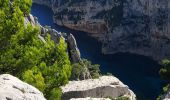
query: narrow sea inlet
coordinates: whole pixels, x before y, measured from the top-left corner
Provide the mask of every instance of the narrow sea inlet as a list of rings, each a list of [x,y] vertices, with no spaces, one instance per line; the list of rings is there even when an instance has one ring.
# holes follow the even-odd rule
[[[67,28],[59,26],[53,23],[53,13],[50,8],[41,5],[33,4],[31,13],[35,16],[39,18],[38,19],[41,24],[41,25],[46,26],[44,25],[50,26],[58,31],[64,32],[67,33],[72,33],[75,37],[77,41],[78,47],[80,49],[81,55],[83,58],[88,59],[92,61],[92,63],[100,64],[101,65],[100,69],[102,74],[110,73],[112,74],[121,80],[124,84],[128,85],[130,89],[132,89],[137,96],[137,100],[155,100],[156,98],[160,93],[162,89],[162,86],[164,83],[160,78],[159,74],[158,74],[160,66],[158,63],[150,59],[150,58],[138,55],[131,54],[125,53],[118,53],[114,55],[105,55],[101,54],[101,45],[98,41],[93,38],[89,37],[87,33],[78,31],[71,30]]]

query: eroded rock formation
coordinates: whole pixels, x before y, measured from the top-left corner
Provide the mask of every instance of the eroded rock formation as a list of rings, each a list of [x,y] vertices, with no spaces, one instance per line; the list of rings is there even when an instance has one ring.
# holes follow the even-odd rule
[[[39,90],[32,86],[28,84],[23,82],[17,78],[8,74],[2,74],[4,75],[0,75],[0,100],[46,100],[43,95]]]
[[[54,12],[54,22],[58,24],[58,25],[62,25],[72,29],[84,31],[90,33],[90,35],[99,39],[103,43],[102,52],[105,54],[113,54],[119,52],[128,52],[132,53],[139,54],[151,57],[156,60],[159,60],[163,58],[170,58],[170,30],[169,32],[170,26],[170,1],[168,0],[111,0],[32,0],[38,4],[44,4],[52,8]]]
[[[134,93],[125,85],[115,77],[111,76],[103,76],[98,79],[91,79],[79,81],[71,81],[65,86],[61,87],[62,89],[63,94],[62,96],[62,100],[68,100],[72,98],[84,98],[88,97],[97,98],[103,98],[108,97],[117,98],[121,96],[125,96],[130,98],[130,100],[136,100],[136,97]]]
[[[71,59],[73,63],[76,63],[80,62],[81,58],[79,49],[78,49],[76,41],[73,35],[71,34],[67,34],[67,38],[68,48],[70,52]]]
[[[47,34],[48,32],[50,35],[52,40],[57,44],[58,44],[61,37],[64,37],[68,45],[68,49],[69,47],[68,51],[70,56],[70,58],[72,62],[72,63],[76,63],[80,61],[81,59],[80,53],[78,48],[77,45],[76,41],[73,35],[71,34],[66,35],[68,36],[63,36],[61,33],[61,32],[56,31],[56,30],[49,27],[45,27],[40,25],[37,18],[30,14],[29,16],[25,17],[24,23],[26,26],[29,22],[32,26],[37,26],[39,27],[41,31],[41,35],[38,36],[40,40],[41,39],[44,43],[46,42],[44,38]]]

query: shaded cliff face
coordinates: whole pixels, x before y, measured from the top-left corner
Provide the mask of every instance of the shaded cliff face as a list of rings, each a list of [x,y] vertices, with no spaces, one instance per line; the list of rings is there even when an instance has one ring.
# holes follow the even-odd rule
[[[170,51],[169,53],[170,47],[170,41],[169,43],[170,37],[170,30],[169,32],[170,26],[169,27],[170,22],[170,18],[169,14],[170,2],[169,0],[127,0],[127,2],[123,3],[123,16],[119,25],[118,26],[109,28],[109,32],[104,36],[106,36],[102,51],[107,54],[108,53],[124,52],[128,52],[135,53],[147,56],[149,56],[156,60],[159,60],[166,57],[170,58]]]
[[[166,57],[170,58],[170,30],[169,32],[170,24],[170,1],[168,0],[50,0],[33,0],[35,3],[42,4],[49,6],[53,9],[54,13],[54,22],[59,25],[65,26],[72,29],[84,31],[90,33],[91,36],[95,37],[103,43],[102,52],[105,54],[113,54],[119,52],[127,52],[139,54],[152,57],[153,59],[158,60]]]

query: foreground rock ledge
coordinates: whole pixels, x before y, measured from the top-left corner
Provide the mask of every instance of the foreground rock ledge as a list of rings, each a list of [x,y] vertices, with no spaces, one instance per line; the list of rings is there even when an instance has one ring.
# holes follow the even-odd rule
[[[8,74],[2,74],[4,75],[0,75],[0,100],[46,100],[43,95],[39,90],[32,86],[28,84],[23,82],[17,78]]]
[[[63,95],[62,96],[62,100],[68,100],[72,98],[84,98],[88,97],[97,98],[103,98],[108,97],[108,96],[113,98],[117,98],[121,96],[126,96],[130,98],[130,100],[136,100],[136,96],[128,87],[128,86],[123,84],[120,80],[113,76],[103,76],[98,79],[91,79],[80,81],[71,81],[65,86],[63,86],[61,87]]]
[[[108,98],[92,98],[88,97],[86,98],[73,98],[69,100],[112,100]]]

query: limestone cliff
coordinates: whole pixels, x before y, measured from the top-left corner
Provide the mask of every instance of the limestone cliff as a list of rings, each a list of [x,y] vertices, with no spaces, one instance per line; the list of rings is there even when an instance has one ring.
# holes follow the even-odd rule
[[[90,35],[99,39],[103,43],[102,52],[105,54],[113,54],[119,52],[128,52],[132,53],[139,54],[151,57],[156,60],[159,60],[163,58],[170,58],[170,30],[169,32],[170,26],[170,0],[32,0],[36,3],[40,4],[44,4],[52,8],[54,12],[54,22],[58,24],[58,25],[62,25],[72,29],[84,31],[90,33]]]
[[[115,77],[111,76],[103,76],[98,79],[91,79],[80,81],[71,81],[65,86],[61,87],[62,89],[63,94],[62,95],[62,100],[68,100],[72,98],[76,98],[72,100],[75,100],[77,98],[84,98],[88,97],[97,98],[103,98],[108,97],[117,98],[121,96],[129,97],[130,99],[131,100],[136,100],[136,97],[134,93],[125,85]]]
[[[8,74],[2,74],[4,75],[0,75],[0,100],[46,100],[43,95],[39,90],[32,86],[28,84],[23,82],[17,78]]]

